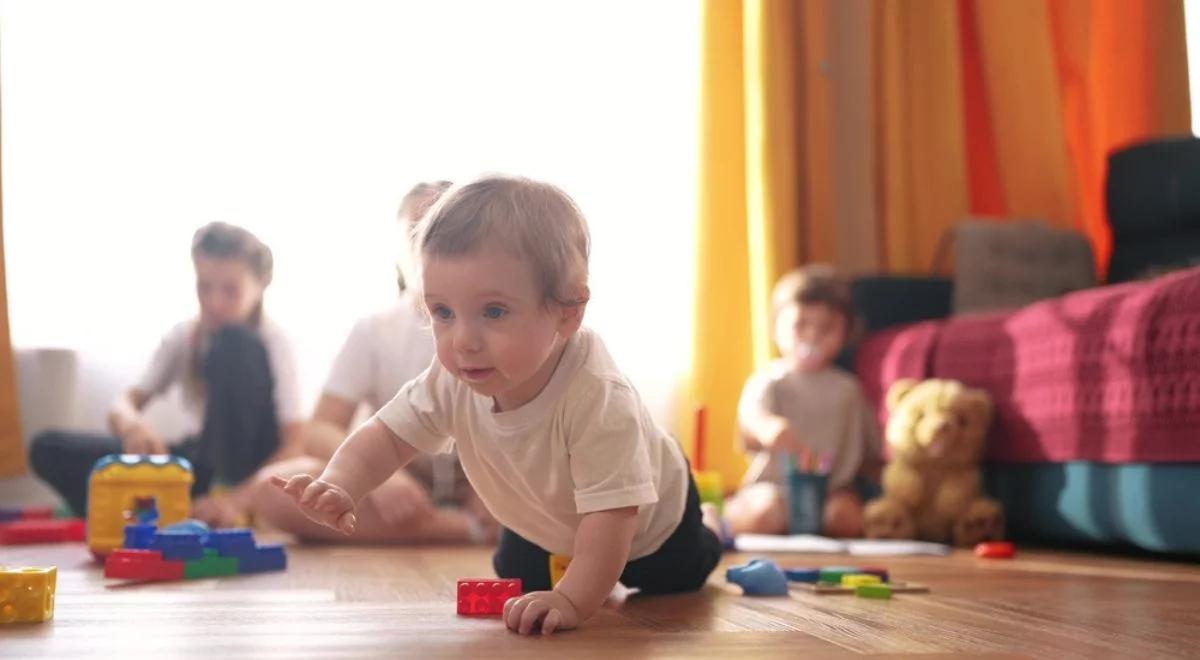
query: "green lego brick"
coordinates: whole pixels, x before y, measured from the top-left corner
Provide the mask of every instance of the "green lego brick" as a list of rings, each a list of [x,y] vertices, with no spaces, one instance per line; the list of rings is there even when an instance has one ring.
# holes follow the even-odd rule
[[[184,579],[193,579],[231,575],[236,575],[238,571],[238,559],[234,557],[221,557],[215,549],[205,549],[205,555],[203,559],[185,561],[184,566]]]
[[[841,584],[842,578],[847,575],[853,575],[861,573],[857,567],[838,566],[826,567],[820,570],[819,579],[819,583]]]
[[[855,587],[855,592],[856,596],[864,598],[883,599],[890,599],[892,595],[892,590],[888,585],[882,584],[863,584]]]

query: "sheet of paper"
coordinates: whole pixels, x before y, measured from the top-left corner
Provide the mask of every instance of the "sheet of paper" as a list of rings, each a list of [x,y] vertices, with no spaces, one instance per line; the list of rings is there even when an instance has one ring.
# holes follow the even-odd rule
[[[742,552],[842,553],[859,556],[947,555],[952,549],[946,545],[922,541],[871,539],[841,540],[813,535],[783,535],[741,534],[734,539],[735,550]]]
[[[742,552],[785,552],[808,553],[841,553],[846,552],[846,546],[844,542],[831,538],[813,535],[793,535],[789,536],[756,534],[742,534],[734,538],[735,549]]]
[[[948,555],[951,551],[950,546],[937,543],[907,540],[868,539],[870,540],[851,540],[846,542],[847,550],[851,555],[866,556],[940,555]]]

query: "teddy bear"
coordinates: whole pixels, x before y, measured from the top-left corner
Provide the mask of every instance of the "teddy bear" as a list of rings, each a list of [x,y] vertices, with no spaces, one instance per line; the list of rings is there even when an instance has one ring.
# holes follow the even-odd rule
[[[980,461],[993,410],[991,401],[986,391],[967,387],[957,381],[934,379],[922,381],[901,378],[889,388],[886,401],[889,414],[885,434],[891,453],[891,461],[883,472],[883,496],[869,503],[864,512],[864,531],[869,538],[919,539],[968,546],[987,540],[1002,540],[1004,532],[1004,515],[999,503],[982,495]]]

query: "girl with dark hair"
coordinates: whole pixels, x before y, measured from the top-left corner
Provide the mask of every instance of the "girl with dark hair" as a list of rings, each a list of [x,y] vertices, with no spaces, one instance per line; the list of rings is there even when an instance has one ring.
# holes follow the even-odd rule
[[[217,221],[197,230],[191,248],[200,314],[174,325],[164,336],[142,376],[114,402],[106,419],[113,436],[49,430],[37,436],[31,446],[31,465],[37,474],[55,488],[78,514],[86,515],[88,478],[95,460],[110,453],[172,454],[189,459],[195,471],[193,516],[215,525],[226,526],[236,523],[248,509],[252,477],[262,465],[299,453],[302,420],[297,373],[292,348],[282,329],[263,314],[263,294],[273,277],[273,258],[270,249],[248,230]],[[150,401],[177,385],[181,388],[190,434],[168,443],[141,414]],[[225,497],[210,496],[216,487],[223,487]]]

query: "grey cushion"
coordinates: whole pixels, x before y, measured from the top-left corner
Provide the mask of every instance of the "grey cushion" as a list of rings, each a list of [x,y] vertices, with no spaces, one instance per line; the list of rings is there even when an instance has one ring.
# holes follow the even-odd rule
[[[1093,254],[1089,243],[1082,235],[1072,231],[1052,228],[1039,221],[1001,221],[969,220],[958,224],[953,231],[954,259],[954,280],[953,311],[957,314],[1018,308],[1029,303],[1093,286],[1096,282]]]

